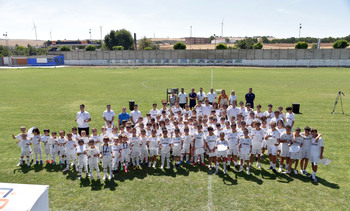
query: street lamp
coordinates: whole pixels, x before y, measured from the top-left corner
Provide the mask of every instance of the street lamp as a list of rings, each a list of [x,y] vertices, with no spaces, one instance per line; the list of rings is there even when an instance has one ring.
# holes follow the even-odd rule
[[[8,37],[7,32],[4,34],[3,35],[5,38],[6,45],[8,54],[8,66],[13,66],[11,64],[10,53],[9,48]]]

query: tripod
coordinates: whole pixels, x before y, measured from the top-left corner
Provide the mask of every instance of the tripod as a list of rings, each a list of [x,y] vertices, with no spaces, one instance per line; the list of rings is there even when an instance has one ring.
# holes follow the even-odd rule
[[[345,96],[345,94],[341,91],[339,91],[337,96],[335,102],[333,110],[334,111],[330,114],[334,114],[335,113],[335,109],[339,99],[340,99],[342,111],[342,114],[344,114],[342,100],[342,95]]]

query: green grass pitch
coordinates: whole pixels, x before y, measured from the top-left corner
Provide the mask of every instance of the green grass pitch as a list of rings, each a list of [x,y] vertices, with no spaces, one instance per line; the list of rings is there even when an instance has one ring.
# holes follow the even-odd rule
[[[211,68],[205,67],[180,67],[127,69],[85,68],[75,68],[0,70],[0,151],[1,159],[0,182],[49,185],[50,208],[54,210],[60,209],[79,210],[99,209],[112,210],[269,210],[331,210],[347,210],[350,199],[349,166],[350,154],[349,134],[350,122],[350,69],[342,68],[316,68],[312,69],[276,68],[214,68],[214,89],[235,90],[239,100],[243,100],[245,94],[251,86],[256,96],[256,104],[262,104],[264,112],[269,104],[285,107],[294,103],[301,103],[301,114],[296,115],[296,127],[303,127],[307,125],[317,128],[323,135],[325,146],[324,156],[332,161],[330,166],[320,165],[318,173],[319,181],[316,185],[303,175],[275,175],[266,169],[269,163],[264,162],[263,169],[259,170],[253,166],[251,175],[247,176],[245,172],[238,173],[232,170],[226,176],[221,173],[217,176],[209,174],[206,168],[188,166],[184,165],[180,170],[147,169],[117,174],[112,182],[92,182],[84,179],[78,181],[76,172],[62,173],[60,167],[16,167],[20,154],[20,149],[11,138],[12,133],[18,134],[20,126],[44,128],[70,130],[75,124],[74,119],[80,104],[84,103],[93,118],[90,127],[100,128],[103,124],[102,114],[107,104],[111,104],[114,111],[120,114],[122,106],[128,106],[128,100],[135,100],[144,116],[151,109],[153,101],[159,103],[165,98],[166,88],[184,87],[188,94],[193,86],[198,91],[199,87],[203,87],[206,93],[210,90]],[[340,89],[347,95],[343,99],[345,115],[341,114],[340,103],[337,107],[337,114],[331,114],[337,94]],[[312,171],[309,163],[308,172]]]

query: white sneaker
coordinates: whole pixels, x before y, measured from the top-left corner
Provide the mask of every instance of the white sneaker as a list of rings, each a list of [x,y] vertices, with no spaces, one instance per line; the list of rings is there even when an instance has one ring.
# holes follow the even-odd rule
[[[105,174],[103,177],[103,180],[106,180],[107,176]]]
[[[160,168],[163,169],[164,168],[162,164]]]
[[[294,173],[295,174],[296,174],[297,176],[298,172],[295,168]]]
[[[250,171],[251,170],[247,169],[247,175],[250,175]]]
[[[260,163],[257,163],[256,165],[260,170],[261,168],[261,167]]]
[[[243,166],[241,166],[239,170],[239,172],[242,172],[243,170]]]
[[[304,174],[304,171],[302,170],[300,170],[300,174]]]
[[[73,164],[75,163],[71,163],[71,166],[75,165]]]
[[[21,163],[20,161],[17,165],[17,167],[21,165]]]
[[[108,180],[112,180],[112,175],[110,174],[108,178],[110,179]]]
[[[224,174],[227,175],[227,171],[225,170],[224,169]]]
[[[70,169],[66,167],[65,170],[64,168],[62,172],[65,172],[69,170]]]
[[[89,177],[90,176],[89,173],[86,173],[86,177]]]
[[[30,163],[27,163],[27,166],[30,166]]]
[[[290,174],[290,171],[286,170],[288,171],[282,172],[285,174]]]
[[[282,172],[282,168],[280,166],[278,172]]]
[[[154,163],[152,167],[155,168],[156,168],[156,164]]]
[[[148,166],[150,169],[151,165],[151,162],[149,162]]]
[[[313,182],[316,182],[314,183],[318,182],[316,177],[313,177]]]

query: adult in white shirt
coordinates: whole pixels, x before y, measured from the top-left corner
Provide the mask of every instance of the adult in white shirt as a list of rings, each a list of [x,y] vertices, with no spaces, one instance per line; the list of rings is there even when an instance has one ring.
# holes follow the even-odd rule
[[[235,91],[233,90],[232,89],[231,94],[229,98],[229,104],[232,105],[234,101],[235,102],[236,102],[237,105],[237,96],[235,95]]]
[[[209,104],[211,105],[215,102],[217,98],[217,94],[213,91],[213,87],[212,89],[211,87],[210,92],[207,93],[207,99],[209,100]]]
[[[80,106],[80,110],[81,111],[77,112],[77,116],[76,116],[75,120],[78,124],[78,131],[79,135],[81,135],[81,131],[85,130],[87,135],[89,135],[89,126],[88,122],[92,121],[91,120],[91,117],[89,113],[90,112],[85,111],[85,106],[86,105],[82,104]]]
[[[184,108],[188,101],[188,97],[186,93],[184,92],[184,88],[181,88],[181,91],[178,95],[178,101],[180,105],[181,108]]]
[[[134,106],[134,110],[130,112],[130,118],[133,125],[135,125],[138,121],[141,116],[141,112],[138,110],[136,109],[138,109],[138,105],[136,103]]]
[[[205,101],[205,104],[202,109],[203,113],[203,117],[205,114],[208,118],[209,117],[212,109],[212,107],[209,103],[209,101],[207,98]]]
[[[107,108],[103,113],[103,118],[105,122],[105,126],[107,126],[107,122],[110,121],[112,122],[112,125],[114,125],[115,112],[112,110],[111,109],[111,105],[109,104],[108,103]]]
[[[200,90],[197,94],[197,100],[203,102],[206,97],[206,95],[203,91],[203,89],[204,88],[200,87]]]
[[[227,114],[229,118],[230,121],[233,115],[237,121],[237,116],[240,112],[240,109],[236,107],[237,102],[235,101],[233,101],[232,105],[228,107],[227,112]]]

